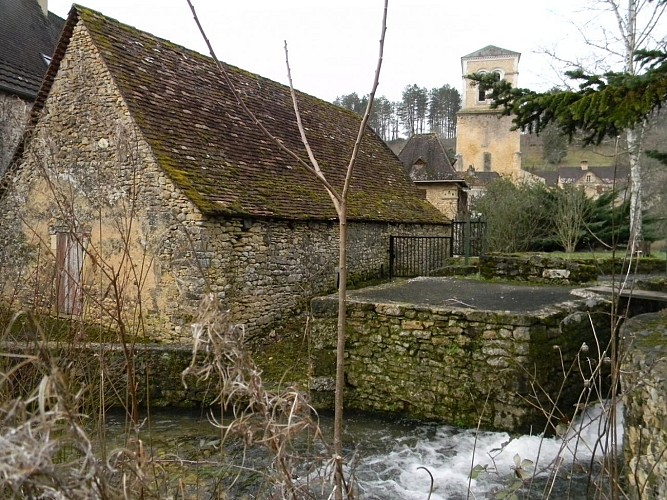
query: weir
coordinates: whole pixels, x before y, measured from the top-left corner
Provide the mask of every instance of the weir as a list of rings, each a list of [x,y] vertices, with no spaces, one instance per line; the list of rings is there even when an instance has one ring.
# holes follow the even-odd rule
[[[420,278],[408,281],[350,293],[348,299],[346,357],[346,405],[353,409],[399,413],[409,417],[438,421],[462,427],[476,427],[513,432],[553,432],[560,421],[569,421],[582,394],[586,395],[585,384],[599,364],[599,346],[607,346],[610,334],[609,302],[585,290],[566,287],[514,286],[447,278]],[[336,295],[313,299],[313,344],[321,360],[329,353],[330,364],[319,363],[315,367],[315,387],[331,388],[335,366],[332,355],[335,349],[337,304]],[[606,394],[608,388],[597,386],[601,394]],[[604,375],[593,380],[606,380]]]

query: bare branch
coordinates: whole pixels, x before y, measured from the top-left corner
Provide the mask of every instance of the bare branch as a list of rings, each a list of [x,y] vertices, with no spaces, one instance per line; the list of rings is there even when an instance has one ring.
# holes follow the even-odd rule
[[[326,184],[326,179],[312,150],[308,141],[302,121],[295,90],[293,84],[289,59],[287,42],[285,40],[284,46],[286,65],[291,96],[295,113],[296,120],[303,144],[307,152],[315,174],[320,181]],[[342,197],[337,191],[327,188],[327,191],[333,202],[339,215],[340,213],[340,202],[342,201]]]
[[[379,77],[383,59],[384,48],[386,28],[387,24],[388,0],[385,0],[381,30],[381,35],[379,43],[379,53],[372,89],[369,95],[367,106],[361,123],[356,141],[348,167],[342,197],[346,198],[352,173],[358,154],[361,142],[369,119],[377,88],[379,84]]]

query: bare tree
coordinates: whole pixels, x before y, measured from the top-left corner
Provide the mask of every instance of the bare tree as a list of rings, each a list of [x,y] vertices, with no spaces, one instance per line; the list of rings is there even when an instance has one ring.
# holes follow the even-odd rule
[[[561,190],[555,191],[556,199],[553,216],[554,224],[554,232],[557,239],[567,253],[572,253],[584,234],[586,216],[590,210],[590,203],[585,192],[582,188],[571,185],[567,185]]]
[[[591,0],[590,9],[598,14],[583,26],[575,26],[586,45],[591,49],[587,62],[580,59],[570,60],[557,58],[559,63],[591,73],[609,72],[620,65],[624,74],[637,75],[642,69],[638,64],[635,56],[639,50],[657,48],[661,44],[654,39],[653,33],[661,21],[667,5],[665,1],[613,0]],[[642,167],[640,160],[644,134],[648,121],[642,121],[637,126],[624,130],[630,167],[630,202],[631,248],[637,249],[643,239],[642,214],[643,210]],[[615,30],[610,30],[607,26],[615,24]]]
[[[383,56],[388,4],[388,0],[384,0],[384,5],[378,59],[371,91],[368,96],[368,101],[346,171],[345,179],[342,188],[337,189],[326,178],[309,144],[299,111],[297,95],[294,90],[288,56],[287,43],[285,43],[286,63],[297,124],[308,156],[308,162],[287,147],[275,136],[270,132],[247,106],[234,86],[225,67],[218,58],[199,20],[191,0],[187,0],[196,23],[214,61],[225,82],[246,114],[259,129],[284,152],[296,160],[300,166],[319,181],[330,197],[337,213],[339,224],[339,276],[336,375],[334,430],[334,453],[335,497],[340,500],[343,496],[344,479],[343,475],[342,432],[346,311],[347,253],[348,236],[347,213],[347,202],[351,179],[363,136],[367,131],[367,126],[378,85]]]

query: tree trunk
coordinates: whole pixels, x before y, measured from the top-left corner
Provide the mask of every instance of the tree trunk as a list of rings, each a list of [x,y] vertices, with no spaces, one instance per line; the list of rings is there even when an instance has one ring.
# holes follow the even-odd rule
[[[638,249],[643,240],[642,213],[642,183],[640,156],[641,138],[641,132],[635,129],[626,131],[626,137],[628,149],[630,165],[630,239],[631,249],[634,251]]]
[[[343,400],[345,383],[344,378],[344,363],[346,328],[346,292],[347,270],[347,235],[348,231],[346,202],[344,199],[339,208],[339,264],[338,287],[338,317],[337,340],[336,371],[334,428],[335,479],[336,491],[336,499],[339,500],[343,498],[342,488],[344,483],[343,476],[342,432],[343,426]]]

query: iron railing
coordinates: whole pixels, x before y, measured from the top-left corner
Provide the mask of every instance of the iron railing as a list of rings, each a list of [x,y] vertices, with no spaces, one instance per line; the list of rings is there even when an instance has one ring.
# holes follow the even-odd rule
[[[483,254],[485,245],[486,235],[486,221],[475,220],[471,221],[452,221],[452,256],[479,256]]]
[[[447,260],[451,255],[453,238],[449,237],[427,236],[390,236],[389,277],[404,277],[427,276],[435,274],[447,265]]]
[[[437,274],[447,266],[447,259],[454,256],[479,256],[484,252],[486,229],[486,221],[453,221],[452,226],[452,237],[430,236],[390,236],[389,261],[389,277],[405,277],[428,276]]]

